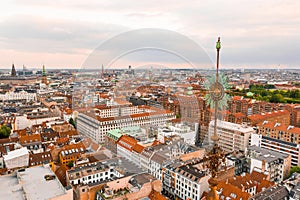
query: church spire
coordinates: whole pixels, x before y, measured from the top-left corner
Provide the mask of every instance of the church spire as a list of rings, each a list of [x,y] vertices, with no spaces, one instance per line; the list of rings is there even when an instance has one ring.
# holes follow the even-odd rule
[[[16,75],[16,72],[14,64],[12,64],[11,75],[13,77],[17,76]]]
[[[46,73],[45,67],[43,64],[42,71],[42,83],[46,84],[47,86],[48,83]]]
[[[43,64],[42,71],[42,76],[46,76],[46,72],[45,67]]]

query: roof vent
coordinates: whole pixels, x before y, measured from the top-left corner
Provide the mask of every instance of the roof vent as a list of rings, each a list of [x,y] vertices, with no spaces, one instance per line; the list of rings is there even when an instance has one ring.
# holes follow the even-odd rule
[[[273,126],[276,127],[277,127],[281,125],[280,123],[277,123]]]

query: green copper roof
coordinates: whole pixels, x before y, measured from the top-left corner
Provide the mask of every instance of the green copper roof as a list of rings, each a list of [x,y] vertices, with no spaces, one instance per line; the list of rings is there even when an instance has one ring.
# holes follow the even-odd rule
[[[120,129],[114,129],[109,131],[108,130],[107,135],[112,135],[113,136],[117,139],[118,139],[122,136],[121,131]]]
[[[219,37],[218,40],[216,44],[216,48],[218,51],[221,47],[221,44],[220,39]]]
[[[193,95],[193,91],[187,91],[187,95]]]
[[[45,67],[43,64],[42,72],[42,76],[46,76],[46,72]]]
[[[254,93],[250,92],[249,91],[246,95],[250,97],[254,95]]]

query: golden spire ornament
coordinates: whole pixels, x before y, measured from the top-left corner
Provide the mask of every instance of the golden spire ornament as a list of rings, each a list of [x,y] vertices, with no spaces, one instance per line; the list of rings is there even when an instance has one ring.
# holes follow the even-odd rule
[[[225,157],[223,152],[221,148],[219,147],[217,141],[218,143],[219,138],[217,132],[217,124],[218,106],[219,102],[223,99],[225,91],[223,86],[219,81],[219,53],[221,48],[220,37],[219,37],[216,45],[217,53],[217,63],[216,76],[215,83],[211,85],[210,89],[211,93],[211,98],[213,102],[214,100],[214,132],[212,136],[211,135],[211,139],[213,142],[213,147],[211,151],[207,154],[205,158],[208,162],[207,166],[210,171],[211,175],[211,177],[208,182],[209,182],[210,186],[210,190],[206,198],[208,200],[219,200],[219,195],[218,197],[217,191],[218,179],[217,181],[218,170],[222,163],[225,162]]]

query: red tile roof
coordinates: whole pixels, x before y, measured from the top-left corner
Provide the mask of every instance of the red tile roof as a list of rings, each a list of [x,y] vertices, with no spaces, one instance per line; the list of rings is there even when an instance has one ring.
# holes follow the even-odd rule
[[[244,192],[239,188],[229,183],[226,183],[225,181],[221,181],[218,183],[217,190],[222,192],[219,195],[219,196],[221,200],[223,195],[225,200],[227,198],[225,197],[230,197],[230,199],[235,200],[248,200],[250,196],[250,194],[246,192]]]
[[[256,114],[248,116],[249,119],[252,120],[264,120],[269,118],[272,117],[283,115],[288,115],[290,114],[289,111],[285,110],[279,110],[281,111],[267,112],[269,113]]]
[[[60,168],[59,166],[55,172],[55,174],[63,186],[66,186],[67,184],[66,177],[67,179],[66,172],[68,169],[69,168],[65,165],[61,165]]]
[[[289,126],[282,124],[273,122],[269,122],[265,123],[263,122],[261,122],[256,126],[260,127],[272,129],[272,130],[276,130],[290,133],[299,134],[300,134],[300,129],[299,127]]]
[[[134,145],[133,150],[137,152],[137,153],[141,153],[144,149],[145,147],[139,144],[135,144],[137,145]]]
[[[117,143],[118,145],[122,146],[122,147],[127,149],[131,151],[132,151],[133,147],[137,144],[137,140],[134,139],[134,138],[124,135],[122,135]]]
[[[20,138],[20,142],[22,145],[27,144],[38,142],[42,142],[41,137],[41,135],[39,134],[32,134],[30,135],[21,136]]]
[[[31,154],[29,156],[29,166],[32,166],[46,164],[52,162],[53,162],[53,160],[52,156],[50,152],[41,152],[43,153]]]

